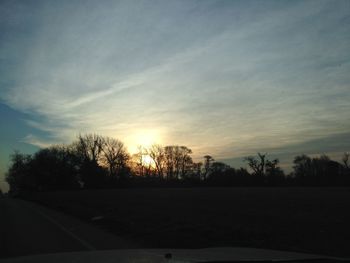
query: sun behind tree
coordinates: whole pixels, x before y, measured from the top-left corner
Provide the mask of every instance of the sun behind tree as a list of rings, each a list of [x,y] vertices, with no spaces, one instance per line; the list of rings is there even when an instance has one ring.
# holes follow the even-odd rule
[[[149,166],[153,167],[154,166],[154,162],[150,155],[146,154],[142,156],[142,162],[144,166]]]
[[[139,148],[140,146],[145,149],[146,149],[150,148],[153,144],[157,143],[161,143],[161,138],[160,133],[158,130],[154,129],[143,129],[145,130],[140,130],[134,133],[131,133],[128,137],[126,141],[126,145],[128,146],[130,152],[133,153],[139,152]]]

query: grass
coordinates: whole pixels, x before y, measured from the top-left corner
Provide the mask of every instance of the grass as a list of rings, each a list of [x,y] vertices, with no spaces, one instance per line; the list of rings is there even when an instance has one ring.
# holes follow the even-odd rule
[[[350,238],[350,188],[266,188],[266,187],[240,188],[165,188],[98,190],[67,191],[35,194],[31,198],[44,204],[76,216],[97,225],[106,230],[139,243],[144,247],[161,248],[169,247],[174,248],[196,248],[216,246],[244,246],[260,248],[267,248],[317,253],[336,256],[350,256],[349,244]],[[91,220],[98,215],[104,218],[97,220]]]

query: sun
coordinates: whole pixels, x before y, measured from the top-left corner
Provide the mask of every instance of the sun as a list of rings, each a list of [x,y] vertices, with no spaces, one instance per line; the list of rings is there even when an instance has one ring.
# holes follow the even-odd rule
[[[157,139],[158,136],[156,132],[152,130],[146,130],[148,131],[143,131],[136,134],[135,138],[138,145],[142,145],[144,147],[148,147],[155,143],[156,143]]]
[[[154,164],[154,162],[150,155],[146,154],[142,156],[142,164],[145,166],[153,166]]]
[[[140,130],[134,133],[129,135],[127,139],[127,144],[129,148],[129,150],[133,153],[137,153],[138,151],[139,146],[143,147],[144,148],[148,148],[155,144],[161,143],[159,131],[154,129],[148,129],[146,130]],[[150,156],[149,158],[145,158],[149,160]]]

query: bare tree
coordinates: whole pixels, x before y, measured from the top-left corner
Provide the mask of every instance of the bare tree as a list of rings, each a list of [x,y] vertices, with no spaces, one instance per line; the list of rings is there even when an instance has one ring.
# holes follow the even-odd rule
[[[167,176],[167,178],[175,178],[179,179],[181,177],[185,177],[187,172],[193,168],[192,166],[193,162],[191,156],[192,150],[185,146],[171,145],[169,146],[164,147],[164,158],[165,168]]]
[[[118,174],[121,170],[122,169],[126,167],[126,163],[129,158],[129,156],[124,145],[120,140],[108,137],[104,137],[102,143],[102,150],[103,154],[101,160],[103,164],[107,167],[108,167],[109,173],[112,176],[118,176]]]
[[[252,156],[245,157],[244,160],[245,161],[247,162],[249,166],[253,171],[255,175],[257,175],[261,176],[265,175],[266,164],[266,160],[265,159],[267,154],[266,153],[264,154],[258,153],[258,157]]]
[[[172,179],[174,176],[174,159],[173,146],[166,146],[164,147],[165,157],[165,163],[166,169],[167,179]]]
[[[172,146],[173,148],[173,155],[174,157],[173,162],[174,160],[175,176],[178,180],[180,176],[181,163],[182,159],[180,147],[176,145],[177,146]]]
[[[205,155],[204,158],[204,176],[203,174],[204,178],[202,179],[206,179],[209,174],[212,162],[214,162],[214,158],[213,157],[209,155]]]
[[[273,161],[267,160],[266,163],[266,175],[271,176],[284,176],[284,172],[283,171],[279,166],[279,159],[275,158],[277,159],[271,160]]]
[[[81,156],[82,155],[85,160],[95,162],[97,163],[100,157],[102,150],[103,137],[99,135],[95,134],[88,134],[84,135],[80,135],[78,136],[78,140],[75,144],[75,147]]]
[[[199,179],[201,178],[201,174],[203,163],[201,162],[197,162],[199,163],[193,163],[193,167],[195,176]]]
[[[145,149],[140,145],[138,146],[137,147],[137,152],[131,156],[131,161],[132,167],[135,173],[136,174],[140,176],[144,176],[145,169],[144,162],[144,156],[147,154]]]
[[[148,153],[155,165],[157,172],[159,178],[163,178],[164,174],[165,155],[165,151],[163,147],[161,145],[157,144],[153,144],[148,150]]]
[[[193,161],[190,155],[191,153],[192,155],[192,150],[186,147],[187,146],[182,146],[180,147],[181,163],[181,177],[183,178],[185,177],[187,172],[191,167],[193,163]]]

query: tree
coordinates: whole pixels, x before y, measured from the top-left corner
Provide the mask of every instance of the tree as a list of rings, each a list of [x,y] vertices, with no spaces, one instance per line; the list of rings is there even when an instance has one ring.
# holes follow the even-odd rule
[[[187,173],[192,167],[193,161],[190,155],[191,153],[192,155],[192,150],[188,148],[185,146],[180,146],[180,153],[179,153],[181,158],[180,162],[181,166],[181,178],[185,178],[187,174]]]
[[[102,139],[102,145],[101,150],[103,153],[101,157],[101,161],[104,166],[107,167],[110,176],[115,177],[119,177],[126,174],[124,174],[124,173],[127,167],[127,162],[130,158],[124,145],[120,140],[108,137],[106,137]]]
[[[284,173],[282,169],[278,166],[279,164],[279,159],[275,158],[277,159],[271,160],[273,161],[267,160],[266,163],[266,169],[265,169],[267,177],[268,176],[284,176]]]
[[[341,164],[332,160],[326,155],[322,155],[318,157],[311,158],[303,154],[295,157],[293,166],[295,179],[297,180],[297,183],[305,185],[328,185],[341,184],[342,181],[347,182],[342,177],[344,168]]]
[[[10,187],[9,193],[12,195],[16,195],[26,191],[31,190],[35,188],[35,182],[34,178],[30,175],[30,171],[29,166],[32,159],[32,155],[23,154],[17,151],[10,155],[10,165],[8,170],[5,176],[5,180],[6,180]]]
[[[174,176],[174,166],[175,159],[174,155],[173,146],[165,146],[164,150],[165,154],[165,163],[166,167],[167,179],[172,179]]]
[[[214,159],[213,157],[209,155],[205,155],[204,158],[204,173],[203,177],[205,177],[202,179],[206,179],[208,176],[210,172],[211,164],[213,161],[214,163]]]
[[[159,178],[163,178],[164,174],[164,166],[166,158],[165,155],[165,151],[163,147],[161,145],[157,144],[153,144],[148,150],[148,154],[154,162],[157,173]]]
[[[30,170],[31,176],[35,177],[36,186],[43,190],[70,189],[79,188],[79,172],[77,164],[77,158],[74,153],[68,147],[61,145],[57,146],[53,146],[48,148],[42,149],[35,153],[30,164]]]
[[[6,176],[6,180],[10,185],[10,192],[12,193],[19,194],[30,191],[40,191],[64,189],[72,189],[79,188],[79,168],[77,165],[77,159],[74,152],[70,151],[69,147],[63,146],[52,146],[52,147],[41,149],[33,155],[27,155],[16,152],[10,156],[11,160],[11,164]]]
[[[144,157],[147,153],[147,150],[145,149],[140,145],[136,148],[138,149],[137,153],[133,154],[132,159],[134,164],[136,165],[135,169],[136,174],[140,176],[144,176]]]
[[[231,167],[228,165],[222,162],[214,161],[216,162],[212,162],[211,166],[210,170],[211,168],[211,174],[216,174],[223,173],[230,169]]]
[[[284,184],[286,178],[284,173],[282,169],[278,166],[279,164],[279,159],[275,159],[271,161],[269,160],[266,161],[266,177],[267,177],[266,181],[268,185],[271,185],[276,186]]]
[[[192,150],[185,146],[181,146],[173,145],[162,147],[159,145],[153,145],[149,150],[149,154],[154,162],[158,173],[164,175],[165,171],[167,179],[174,179],[174,178],[178,179],[186,177],[186,176],[192,168],[192,164],[193,162],[191,156]]]
[[[76,149],[83,157],[86,161],[98,163],[98,161],[102,152],[103,141],[103,137],[99,135],[95,134],[88,134],[84,135],[79,135],[78,137],[78,141],[74,144],[76,144]]]
[[[279,160],[277,159],[269,160],[267,157],[267,153],[263,154],[257,152],[257,156],[250,156],[243,158],[248,164],[249,167],[252,171],[253,178],[252,179],[254,184],[280,185],[284,182],[285,178],[284,172],[279,166]]]
[[[197,162],[199,163],[193,163],[193,168],[196,178],[201,179],[201,174],[203,163],[201,162]]]
[[[176,146],[172,146],[173,152],[173,157],[175,171],[175,175],[176,179],[178,179],[180,178],[180,174],[181,164],[182,158],[180,148],[179,146],[175,145]]]
[[[294,172],[294,176],[297,178],[302,178],[308,176],[312,176],[312,159],[308,156],[304,154],[300,155],[295,157],[293,162],[294,164],[293,168]]]
[[[259,153],[258,152],[257,157],[253,156],[249,156],[244,158],[244,162],[245,160],[247,162],[249,167],[253,170],[253,174],[259,176],[264,176],[265,174],[266,165],[266,161],[265,159],[267,154],[266,153],[264,154]]]
[[[100,187],[104,184],[106,172],[104,168],[100,166],[101,156],[102,155],[103,137],[99,135],[95,134],[86,134],[84,135],[79,135],[76,141],[71,144],[70,147],[77,157],[77,165],[79,168],[79,177],[85,188],[93,188]]]

